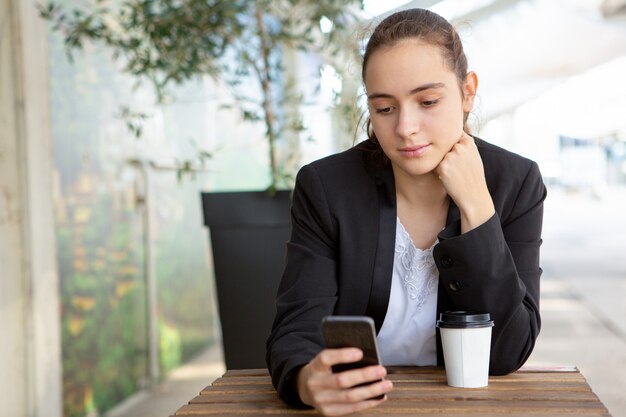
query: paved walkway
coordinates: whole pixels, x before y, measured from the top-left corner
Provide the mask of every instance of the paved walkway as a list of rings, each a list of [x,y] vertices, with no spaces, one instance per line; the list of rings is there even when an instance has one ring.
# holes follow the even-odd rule
[[[225,372],[221,348],[213,347],[208,349],[193,360],[171,372],[167,379],[161,384],[151,391],[145,391],[135,395],[127,401],[105,415],[105,417],[167,417],[173,415],[178,408],[185,404],[214,380]]]
[[[541,305],[543,324],[536,348],[529,361],[534,364],[572,364],[578,366],[595,392],[608,408],[613,417],[626,417],[626,188],[610,188],[599,199],[583,193],[573,194],[556,189],[550,190],[545,211],[542,256],[542,265],[544,269]]]
[[[542,263],[544,270],[541,305],[543,324],[538,343],[528,363],[536,365],[556,365],[571,364],[579,367],[595,392],[608,408],[613,417],[626,417],[626,199],[626,188],[610,189],[600,200],[584,193],[573,194],[552,188],[546,203]],[[169,379],[151,393],[142,394],[106,417],[167,417],[222,373],[221,352],[215,348],[209,350],[192,362],[173,372]]]

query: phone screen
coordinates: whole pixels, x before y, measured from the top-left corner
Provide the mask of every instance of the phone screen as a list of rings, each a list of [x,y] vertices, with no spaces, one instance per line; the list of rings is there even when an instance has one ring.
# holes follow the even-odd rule
[[[338,372],[367,366],[380,364],[380,360],[376,340],[374,322],[371,318],[363,316],[326,316],[322,322],[322,326],[325,342],[327,348],[334,348],[355,347],[363,350],[363,358],[359,361],[351,363],[337,365],[333,366],[333,372]]]

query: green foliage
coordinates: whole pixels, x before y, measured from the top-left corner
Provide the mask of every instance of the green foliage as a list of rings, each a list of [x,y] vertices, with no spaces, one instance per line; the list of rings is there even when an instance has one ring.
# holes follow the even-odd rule
[[[182,363],[182,347],[180,331],[174,326],[169,325],[163,321],[158,324],[159,330],[159,350],[160,354],[159,356],[161,369],[168,371],[178,366]]]
[[[68,53],[82,49],[86,40],[101,42],[125,59],[125,71],[135,76],[147,78],[153,82],[161,98],[165,88],[169,83],[179,83],[202,74],[217,75],[221,69],[216,59],[222,56],[230,43],[241,34],[243,26],[238,17],[246,8],[246,0],[217,1],[213,2],[194,1],[150,0],[122,1],[120,8],[109,6],[110,2],[98,0],[93,5],[66,11],[60,4],[53,1],[38,6],[41,16],[54,22],[53,29],[63,33]]]
[[[122,106],[120,110],[120,118],[125,121],[126,125],[128,129],[136,138],[140,138],[142,134],[143,128],[142,122],[147,119],[149,115],[145,113],[132,111],[128,106]]]
[[[106,168],[105,164],[124,164],[123,160],[110,161],[109,138],[101,133],[116,102],[124,93],[127,85],[109,63],[108,55],[98,52],[77,56],[73,66],[65,60],[62,42],[55,32],[49,40],[54,166],[59,179],[59,198],[55,203],[57,242],[61,297],[63,388],[64,415],[70,417],[94,416],[103,413],[146,385],[148,380],[146,298],[141,218],[134,201],[134,182],[120,176],[116,169]],[[166,342],[159,358],[164,371],[190,358],[213,341],[213,311],[206,308],[211,295],[210,274],[205,251],[206,238],[199,222],[197,202],[198,183],[192,191],[189,181],[179,188],[168,175],[168,184],[159,184],[158,190],[170,190],[159,194],[159,207],[173,204],[181,211],[180,218],[160,219],[159,255],[155,260],[158,272],[160,302],[164,306],[158,313],[159,323],[166,322],[180,334],[178,341],[170,331],[159,337]]]
[[[189,180],[176,187],[175,179],[164,173],[154,179],[157,189],[176,191],[159,195],[155,193],[153,202],[154,206],[162,208],[155,219],[159,225],[155,243],[155,268],[158,292],[160,356],[161,369],[163,374],[194,356],[206,347],[208,336],[216,334],[213,317],[213,297],[212,276],[208,266],[207,247],[199,242],[207,242],[206,230],[198,226],[200,215],[200,208],[197,203],[198,186]]]
[[[332,54],[346,48],[345,42],[339,42],[357,19],[354,13],[362,8],[362,0],[198,0],[194,1],[166,0],[122,0],[118,7],[112,7],[108,1],[94,0],[90,6],[66,10],[54,0],[39,6],[41,16],[53,22],[53,30],[61,32],[69,55],[74,51],[82,49],[86,41],[102,43],[112,50],[115,56],[123,58],[124,70],[139,80],[148,80],[154,87],[159,101],[166,99],[168,87],[208,75],[223,81],[230,87],[233,97],[245,121],[265,123],[265,138],[268,142],[271,179],[270,190],[285,185],[284,161],[277,161],[276,142],[287,135],[299,133],[303,128],[298,116],[281,108],[285,103],[284,97],[293,96],[294,87],[286,81],[282,56],[286,48],[310,52],[325,50]],[[136,137],[141,134],[140,117],[126,124]],[[324,31],[320,30],[321,19],[331,23]],[[250,92],[247,85],[253,79],[254,89]],[[128,109],[125,116],[134,115]]]
[[[59,249],[59,267],[61,276],[62,324],[64,391],[64,414],[70,416],[82,416],[97,410],[104,411],[138,389],[146,375],[147,363],[145,354],[146,348],[144,289],[141,277],[141,261],[140,242],[132,227],[133,213],[112,209],[112,200],[84,187],[75,197],[74,203],[66,205],[67,217],[58,220],[57,242]],[[88,175],[82,174],[83,183],[88,183]]]

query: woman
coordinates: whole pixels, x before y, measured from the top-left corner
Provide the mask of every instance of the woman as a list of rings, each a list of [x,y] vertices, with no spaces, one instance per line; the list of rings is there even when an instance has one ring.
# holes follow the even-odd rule
[[[435,326],[437,313],[449,310],[475,310],[489,312],[495,323],[492,337],[490,374],[506,374],[519,368],[530,355],[540,328],[539,304],[539,252],[545,187],[536,163],[469,135],[465,123],[473,105],[478,83],[476,74],[469,71],[459,36],[446,20],[427,10],[413,9],[395,13],[382,21],[371,36],[363,58],[362,74],[369,104],[368,139],[348,151],[322,159],[302,168],[297,177],[292,210],[292,235],[288,245],[286,266],[278,293],[276,318],[267,345],[267,360],[274,384],[282,398],[290,404],[313,406],[326,415],[342,415],[378,405],[386,399],[371,399],[392,389],[392,382],[385,380],[364,386],[357,385],[382,378],[386,372],[382,365],[332,374],[331,365],[356,361],[362,354],[358,349],[324,349],[319,321],[326,315],[366,315],[374,318],[383,365],[443,365],[442,350]]]

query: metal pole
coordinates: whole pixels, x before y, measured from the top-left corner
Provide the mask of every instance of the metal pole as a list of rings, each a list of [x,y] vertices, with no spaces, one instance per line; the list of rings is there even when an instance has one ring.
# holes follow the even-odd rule
[[[159,362],[158,323],[158,314],[157,285],[155,273],[153,229],[152,197],[152,180],[150,175],[152,171],[176,171],[181,168],[176,162],[170,163],[157,163],[153,161],[141,159],[132,159],[127,162],[139,171],[143,181],[143,195],[138,197],[137,201],[138,205],[143,205],[142,221],[143,231],[144,271],[146,306],[146,316],[148,332],[147,339],[149,363],[148,368],[149,386],[154,386],[158,381],[160,373]],[[189,167],[188,170],[195,172],[207,172],[205,168]]]
[[[157,298],[157,285],[155,276],[152,226],[151,191],[150,164],[142,160],[135,159],[128,162],[137,169],[141,176],[143,186],[138,188],[137,204],[143,206],[142,215],[143,239],[143,253],[147,331],[148,365],[148,386],[154,386],[158,382],[159,374],[159,368]]]
[[[152,386],[158,382],[159,374],[158,330],[157,299],[157,285],[155,273],[153,244],[152,209],[151,200],[152,196],[150,172],[150,168],[147,164],[143,163],[142,168],[145,178],[145,191],[144,232],[145,264],[147,282],[148,308],[149,313],[148,318],[149,348],[149,373]]]

